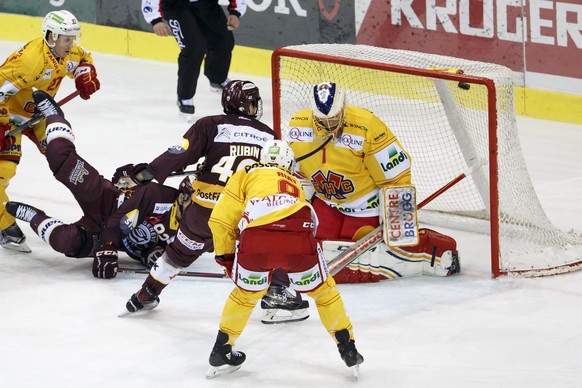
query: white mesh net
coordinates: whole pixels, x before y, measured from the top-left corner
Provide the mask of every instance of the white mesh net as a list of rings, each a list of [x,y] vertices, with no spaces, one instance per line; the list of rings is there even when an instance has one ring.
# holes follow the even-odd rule
[[[472,174],[427,205],[419,214],[421,222],[454,226],[474,231],[488,232],[490,228],[490,211],[496,202],[489,199],[490,188],[497,182],[498,214],[498,229],[493,224],[492,247],[499,243],[499,256],[491,258],[501,273],[519,273],[523,275],[540,275],[564,272],[574,269],[582,262],[582,238],[559,230],[551,224],[543,210],[531,182],[521,150],[514,112],[512,71],[503,66],[455,58],[401,50],[393,50],[361,45],[335,44],[315,44],[285,47],[278,59],[278,68],[274,69],[273,92],[281,102],[273,108],[279,111],[282,138],[288,137],[288,123],[295,112],[309,107],[311,89],[314,84],[327,81],[335,82],[345,90],[347,104],[369,109],[388,125],[413,157],[412,175],[419,199],[424,199],[464,171],[474,166]],[[430,78],[435,69],[461,69],[465,75],[493,80],[495,96],[489,96],[487,87],[468,76],[469,90],[457,80]],[[490,175],[491,155],[498,155],[498,168]],[[497,134],[497,149],[490,142],[489,127]],[[495,98],[492,113],[488,108],[489,97]],[[357,59],[357,64],[345,63]],[[331,57],[316,58],[320,55]]]

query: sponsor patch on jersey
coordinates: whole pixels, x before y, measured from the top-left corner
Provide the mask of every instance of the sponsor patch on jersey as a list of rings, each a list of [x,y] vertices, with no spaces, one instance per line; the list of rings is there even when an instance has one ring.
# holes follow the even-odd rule
[[[291,142],[309,142],[313,141],[314,137],[315,137],[313,128],[301,127],[291,127],[288,132],[288,136]]]
[[[239,287],[245,290],[250,291],[260,291],[266,289],[269,285],[268,280],[269,276],[269,272],[267,271],[264,272],[250,271],[238,264],[237,266],[236,283]]]
[[[391,143],[388,147],[374,155],[382,170],[387,180],[388,179],[393,179],[410,168],[411,164],[410,160],[406,154],[397,143]]]
[[[363,137],[344,133],[336,142],[336,147],[347,148],[354,151],[362,151],[365,139]]]
[[[69,177],[69,181],[73,184],[76,185],[79,183],[83,183],[84,181],[84,176],[85,176],[89,175],[89,171],[84,167],[84,162],[77,160],[76,166],[73,169]]]
[[[173,205],[173,203],[156,203],[154,207],[153,214],[164,214],[170,211]]]
[[[176,237],[178,241],[187,248],[194,251],[203,249],[205,244],[193,240],[186,237],[180,229],[179,229]]]
[[[265,132],[259,130],[250,126],[226,124],[219,124],[217,127],[217,134],[214,139],[214,142],[223,143],[244,143],[261,146],[261,147],[268,141],[274,139],[274,136]]]
[[[329,200],[334,198],[340,200],[346,199],[347,195],[355,191],[355,186],[353,181],[340,174],[333,171],[328,171],[327,175],[320,170],[318,170],[311,176],[311,181],[316,191]]]
[[[42,75],[41,79],[44,80],[48,80],[52,78],[53,69],[49,69],[51,68],[47,69],[46,69],[45,73]]]
[[[320,264],[318,263],[308,270],[307,271],[291,273],[288,274],[291,285],[294,290],[304,292],[310,291],[314,289],[320,285],[325,281],[324,277],[326,277],[325,272],[323,275],[320,269]],[[318,253],[319,255],[319,248]]]
[[[80,62],[72,61],[67,61],[66,68],[66,72],[70,73],[72,72],[78,67],[79,63]]]
[[[173,154],[180,154],[185,152],[189,147],[189,143],[188,139],[184,138],[182,140],[182,144],[180,145],[175,145],[169,148],[168,147],[168,152],[172,153]]]

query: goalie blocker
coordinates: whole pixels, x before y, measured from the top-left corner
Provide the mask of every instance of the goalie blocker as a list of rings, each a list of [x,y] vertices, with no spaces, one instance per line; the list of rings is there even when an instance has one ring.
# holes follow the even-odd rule
[[[416,198],[416,191],[413,185],[394,187],[385,187],[380,192],[381,217],[383,224],[383,241],[370,247],[348,266],[333,276],[337,283],[351,283],[376,282],[380,280],[422,275],[441,276],[449,276],[460,271],[460,264],[455,239],[430,229],[418,229]],[[324,256],[328,262],[355,243],[343,241],[323,241]]]

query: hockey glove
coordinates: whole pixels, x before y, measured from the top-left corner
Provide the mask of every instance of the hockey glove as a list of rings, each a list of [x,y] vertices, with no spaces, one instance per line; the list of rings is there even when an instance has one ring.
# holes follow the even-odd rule
[[[117,187],[121,189],[127,189],[143,184],[147,183],[154,178],[151,173],[146,169],[148,165],[145,163],[141,163],[136,165],[132,164],[128,164],[117,168],[112,178],[112,183]]]
[[[16,142],[15,137],[6,135],[8,134],[8,133],[11,129],[11,125],[8,123],[4,124],[0,123],[0,152],[8,149]]]
[[[151,269],[151,268],[157,260],[160,256],[161,257],[165,250],[164,247],[158,245],[152,248],[146,252],[141,256],[142,263],[146,268]]]
[[[94,258],[92,272],[94,277],[108,279],[113,278],[117,275],[118,261],[118,254],[116,250],[110,247],[99,246],[94,254]]]
[[[76,89],[79,91],[81,98],[86,100],[90,98],[91,95],[100,89],[100,83],[97,77],[96,71],[94,66],[86,62],[82,62],[77,68],[74,73]]]
[[[225,254],[223,255],[219,255],[215,256],[215,261],[222,267],[223,267],[225,273],[230,279],[234,262],[234,254]]]

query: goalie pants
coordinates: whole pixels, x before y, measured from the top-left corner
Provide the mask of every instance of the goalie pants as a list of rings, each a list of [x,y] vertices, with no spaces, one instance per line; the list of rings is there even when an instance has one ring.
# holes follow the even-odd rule
[[[211,82],[220,84],[227,79],[234,42],[234,34],[227,29],[227,17],[218,2],[208,1],[199,1],[197,2],[173,2],[178,4],[169,9],[163,9],[164,16],[171,28],[180,50],[178,58],[178,80],[177,93],[179,99],[189,99],[193,97],[196,91],[201,66],[204,59],[204,74]]]

